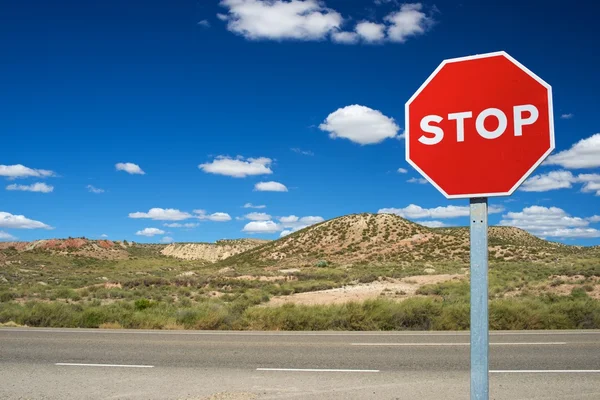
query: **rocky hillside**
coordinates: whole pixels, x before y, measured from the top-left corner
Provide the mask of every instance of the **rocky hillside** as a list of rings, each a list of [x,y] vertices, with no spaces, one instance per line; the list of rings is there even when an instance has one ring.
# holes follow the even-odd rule
[[[181,259],[214,262],[251,249],[268,242],[264,240],[251,239],[221,240],[214,243],[176,243],[167,245],[161,244],[142,244],[134,242],[103,240],[93,240],[85,238],[69,238],[67,239],[58,239],[40,240],[29,242],[0,242],[0,259],[4,256],[13,252],[23,253],[46,252],[56,254],[89,257],[99,259],[117,260],[135,257],[150,257],[169,256]]]
[[[422,261],[426,262],[447,261],[469,262],[469,228],[445,228],[431,229],[391,214],[360,214],[340,217],[310,227],[280,239],[225,260],[225,264],[246,263],[258,263],[296,266],[311,265],[323,261],[339,264],[350,264],[364,262],[373,262],[378,263]],[[517,228],[509,227],[491,227],[489,231],[490,260],[544,261],[551,262],[558,257],[581,253],[584,249],[545,241]]]
[[[42,240],[31,242],[0,242],[0,260],[11,252],[24,252],[47,251],[59,254],[75,255],[103,259],[126,259],[134,257],[158,257],[167,256],[187,260],[222,263],[226,266],[245,265],[310,266],[323,262],[345,265],[360,263],[395,263],[406,264],[414,262],[432,263],[450,261],[469,263],[469,229],[465,227],[431,229],[391,214],[357,214],[340,217],[306,228],[275,241],[250,239],[222,240],[212,243],[141,244],[123,241],[93,240],[81,238]],[[509,261],[554,262],[568,257],[572,259],[594,257],[600,257],[600,247],[585,247],[569,246],[540,239],[520,229],[511,227],[489,227],[489,256],[491,261]]]
[[[126,259],[132,255],[141,251],[159,254],[157,251],[159,245],[154,245],[140,244],[124,241],[98,240],[92,240],[85,238],[70,238],[66,239],[56,239],[40,240],[29,242],[0,242],[0,253],[15,252],[26,252],[47,251],[55,254],[74,255],[102,259]]]
[[[268,242],[267,240],[249,239],[238,239],[236,240],[220,240],[215,243],[176,243],[167,245],[161,252],[164,255],[187,260],[202,260],[212,262],[219,261],[254,248]]]

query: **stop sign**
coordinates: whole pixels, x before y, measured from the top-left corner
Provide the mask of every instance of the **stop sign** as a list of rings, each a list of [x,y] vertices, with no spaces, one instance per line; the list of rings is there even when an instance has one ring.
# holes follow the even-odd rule
[[[510,195],[554,149],[554,133],[551,86],[503,51],[481,55],[445,60],[431,75],[406,104],[406,160],[448,198],[466,198]]]

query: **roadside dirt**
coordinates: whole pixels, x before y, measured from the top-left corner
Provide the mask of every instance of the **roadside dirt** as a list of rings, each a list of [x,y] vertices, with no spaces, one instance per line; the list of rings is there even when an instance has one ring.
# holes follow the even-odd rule
[[[244,276],[239,276],[234,278],[234,279],[239,280],[245,280],[266,282],[289,281],[293,281],[297,280],[297,277],[293,276],[260,276],[242,275]]]
[[[257,399],[257,395],[253,393],[247,393],[237,392],[238,393],[231,392],[220,392],[222,393],[217,393],[208,397],[197,398],[199,397],[182,399],[183,400],[250,400]]]
[[[312,292],[299,293],[287,296],[277,296],[272,298],[265,306],[278,306],[286,304],[311,305],[343,304],[349,302],[357,302],[380,297],[384,297],[401,300],[416,296],[416,291],[422,286],[430,284],[435,284],[447,281],[464,279],[466,275],[458,274],[451,275],[447,274],[441,275],[429,275],[408,277],[398,280],[390,279],[332,289]]]

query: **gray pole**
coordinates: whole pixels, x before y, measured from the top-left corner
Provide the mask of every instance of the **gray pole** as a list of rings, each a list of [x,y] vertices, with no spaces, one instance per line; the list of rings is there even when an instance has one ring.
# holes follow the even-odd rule
[[[488,198],[470,198],[470,205],[470,284],[470,305],[470,357],[471,361],[470,372],[470,390],[471,400],[489,400],[489,366],[488,362],[489,354],[488,298]]]

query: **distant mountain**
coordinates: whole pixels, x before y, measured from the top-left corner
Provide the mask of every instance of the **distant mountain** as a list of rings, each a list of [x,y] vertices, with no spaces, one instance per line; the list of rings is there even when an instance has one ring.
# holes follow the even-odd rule
[[[307,228],[275,241],[263,245],[226,259],[224,264],[245,263],[255,263],[302,266],[324,261],[337,264],[406,262],[421,261],[425,262],[452,261],[469,262],[469,228],[428,228],[392,214],[356,214],[339,217]],[[489,227],[489,248],[491,260],[545,261],[550,262],[560,257],[594,251],[590,248],[584,248],[545,241],[517,228],[511,227]]]
[[[268,242],[267,240],[249,239],[220,240],[215,243],[184,243],[162,244],[142,244],[134,242],[103,240],[93,240],[85,238],[69,238],[67,239],[56,239],[40,240],[29,242],[0,242],[0,257],[8,252],[48,252],[56,254],[79,256],[101,259],[110,259],[115,260],[136,257],[151,257],[168,256],[181,259],[214,262],[248,250]]]
[[[392,214],[365,214],[343,216],[314,225],[274,241],[251,239],[219,240],[215,243],[142,244],[124,241],[96,240],[77,238],[42,240],[30,242],[0,242],[0,259],[9,252],[26,252],[45,251],[67,255],[73,255],[104,259],[125,259],[133,257],[160,257],[167,256],[182,259],[209,262],[218,262],[228,265],[241,264],[291,266],[312,266],[319,262],[324,262],[342,265],[361,263],[397,263],[454,261],[469,263],[469,229],[465,227],[449,228],[428,228]],[[600,247],[588,247],[572,246],[547,241],[534,236],[523,230],[512,227],[489,227],[489,256],[491,261],[510,261],[555,262],[568,257],[574,259],[600,256]]]
[[[85,238],[70,238],[66,239],[56,239],[38,240],[30,242],[0,242],[0,251],[7,252],[7,251],[28,252],[44,251],[67,255],[75,255],[101,259],[125,259],[129,257],[133,248],[142,248],[151,249],[154,245],[147,245],[124,241],[98,240],[93,240]]]
[[[174,243],[168,245],[160,251],[164,255],[187,260],[202,260],[212,262],[219,261],[254,248],[269,242],[268,240],[250,239],[235,239],[233,240],[220,240],[215,243]]]

